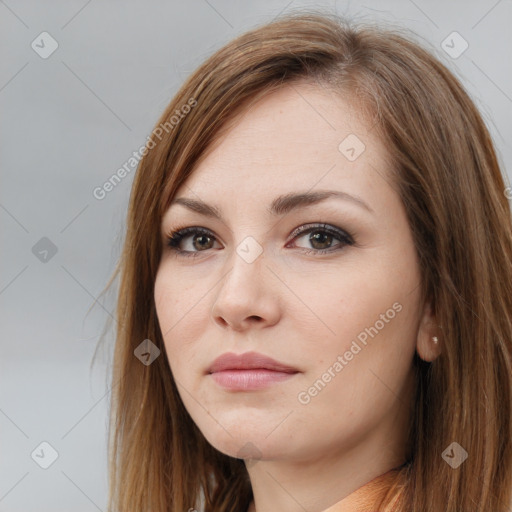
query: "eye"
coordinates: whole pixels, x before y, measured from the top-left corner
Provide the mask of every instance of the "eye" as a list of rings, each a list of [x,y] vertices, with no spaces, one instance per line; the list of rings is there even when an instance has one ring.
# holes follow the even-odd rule
[[[167,239],[167,243],[170,248],[175,251],[177,256],[194,257],[204,249],[208,249],[212,248],[215,237],[209,230],[199,227],[187,227],[181,229],[179,228],[168,235]],[[191,243],[188,249],[182,249],[180,246],[184,240],[190,239]],[[195,248],[198,251],[194,251]]]
[[[326,224],[316,224],[312,225],[304,225],[295,230],[293,234],[293,240],[304,237],[309,234],[307,241],[313,248],[300,247],[305,254],[320,254],[331,253],[340,250],[347,245],[353,245],[355,242],[351,235],[337,227]],[[200,252],[213,248],[216,241],[215,235],[206,228],[198,227],[185,227],[176,229],[167,235],[167,244],[170,249],[174,251],[177,257],[197,257]],[[184,241],[189,241],[188,248],[182,248],[187,245]],[[340,242],[333,247],[334,240]]]
[[[302,226],[293,233],[295,239],[299,239],[309,235],[306,239],[307,243],[312,245],[313,249],[306,248],[305,253],[308,254],[312,253],[321,254],[338,251],[346,245],[352,245],[355,243],[352,236],[339,228],[325,224],[316,224],[314,225],[310,225]],[[332,245],[334,240],[338,240],[340,243],[334,246]]]

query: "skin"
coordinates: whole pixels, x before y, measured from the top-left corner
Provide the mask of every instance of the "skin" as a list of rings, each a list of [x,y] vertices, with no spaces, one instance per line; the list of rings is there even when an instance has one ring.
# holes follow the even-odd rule
[[[325,510],[377,476],[405,462],[405,443],[414,390],[412,362],[416,349],[423,359],[432,360],[440,353],[430,338],[438,334],[429,304],[421,303],[418,259],[402,202],[391,184],[386,149],[364,121],[352,102],[316,85],[304,83],[285,86],[261,100],[239,118],[175,194],[215,205],[222,213],[223,221],[209,218],[178,204],[171,206],[162,219],[162,240],[177,227],[200,226],[212,231],[213,238],[190,234],[180,243],[180,249],[197,252],[197,258],[178,257],[165,243],[154,288],[157,313],[170,366],[184,405],[207,440],[221,452],[239,458],[253,457],[246,461],[254,495],[250,511],[315,512]],[[257,391],[232,391],[221,388],[206,371],[215,358],[226,352],[240,353],[257,351],[300,370],[291,378]],[[284,193],[321,190],[343,191],[360,198],[372,209],[372,213],[354,202],[332,198],[273,218],[267,209],[274,198]],[[403,307],[353,356],[330,380],[306,405],[298,400],[349,348],[359,333],[374,325],[397,302]],[[293,236],[296,227],[322,222],[350,233],[356,243],[349,245],[334,237],[326,242],[325,237],[315,244],[308,232]],[[261,245],[263,253],[250,264],[237,254],[237,246],[249,235]],[[348,134],[356,134],[366,149],[352,162],[337,147]],[[328,254],[313,254],[320,248],[332,249]]]

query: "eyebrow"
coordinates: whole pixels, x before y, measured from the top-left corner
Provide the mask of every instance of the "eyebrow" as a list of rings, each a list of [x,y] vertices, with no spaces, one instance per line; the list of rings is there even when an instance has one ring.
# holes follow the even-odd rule
[[[316,204],[329,198],[336,198],[354,203],[372,213],[375,213],[371,207],[360,198],[341,191],[326,190],[326,191],[291,193],[279,196],[273,200],[270,206],[267,210],[272,216],[281,216],[299,208],[311,205]],[[195,212],[205,216],[222,220],[222,216],[219,209],[202,201],[184,197],[179,197],[170,202],[170,206],[177,204],[181,205]]]

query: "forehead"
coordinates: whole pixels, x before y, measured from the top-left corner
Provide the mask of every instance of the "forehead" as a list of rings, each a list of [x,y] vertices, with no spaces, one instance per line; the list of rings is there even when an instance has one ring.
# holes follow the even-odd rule
[[[365,120],[355,102],[349,97],[342,97],[329,90],[310,84],[295,84],[286,86],[261,99],[236,119],[234,123],[197,166],[187,180],[177,192],[176,197],[183,196],[192,197],[219,204],[227,199],[231,202],[249,204],[255,201],[265,201],[265,207],[277,195],[297,190],[326,189],[333,188],[357,195],[368,194],[377,187],[385,185],[388,155],[382,143]]]

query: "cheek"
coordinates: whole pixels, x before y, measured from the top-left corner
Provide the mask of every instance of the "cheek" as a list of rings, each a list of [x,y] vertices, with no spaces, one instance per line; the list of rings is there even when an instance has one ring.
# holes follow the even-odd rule
[[[307,380],[302,387],[303,394],[301,403],[310,402],[319,414],[327,407],[336,407],[340,414],[360,416],[374,408],[381,411],[385,403],[388,407],[394,399],[393,390],[399,390],[410,370],[415,348],[419,294],[418,279],[414,259],[406,259],[403,253],[401,262],[388,257],[387,264],[382,258],[371,261],[347,264],[344,269],[317,275],[316,279],[304,274],[290,282],[297,294],[308,298],[307,304],[311,311],[295,316],[301,319],[295,324],[299,333],[301,360],[309,371]],[[318,315],[313,317],[311,310]]]
[[[383,424],[391,411],[395,411],[400,402],[406,402],[405,394],[414,354],[414,328],[409,316],[411,311],[407,303],[398,308],[389,310],[373,306],[376,314],[368,315],[368,321],[351,321],[349,326],[340,324],[339,329],[347,332],[346,336],[342,336],[334,343],[327,344],[310,352],[311,357],[310,370],[294,398],[298,414],[305,429],[309,430],[311,436],[328,445],[335,443],[355,444],[361,436]],[[381,312],[387,314],[388,324],[378,318]]]
[[[159,270],[155,281],[154,294],[157,317],[164,342],[171,369],[174,375],[184,374],[186,369],[194,359],[194,355],[197,350],[194,341],[201,338],[201,333],[204,327],[207,305],[205,301],[201,301],[204,291],[201,286],[186,286],[175,277],[176,273],[164,269]]]
[[[401,274],[401,280],[396,274],[396,264],[389,268],[375,261],[367,262],[350,262],[346,259],[342,268],[337,266],[327,271],[289,273],[285,279],[288,286],[300,300],[291,300],[286,306],[286,316],[293,324],[292,328],[300,334],[302,349],[306,357],[315,356],[309,362],[329,363],[329,359],[350,349],[352,341],[358,339],[363,347],[365,342],[375,338],[385,337],[398,329],[400,323],[396,320],[402,313],[396,310],[404,308],[404,301],[410,302],[411,297],[406,297],[411,285],[408,278]]]

